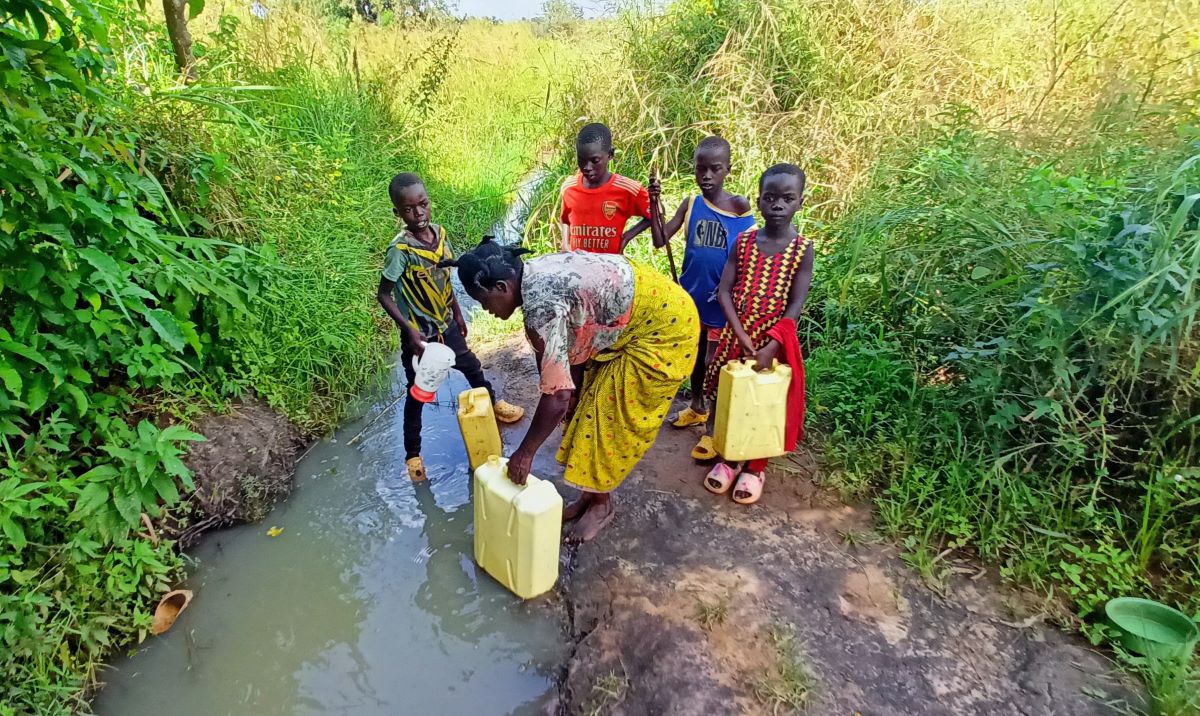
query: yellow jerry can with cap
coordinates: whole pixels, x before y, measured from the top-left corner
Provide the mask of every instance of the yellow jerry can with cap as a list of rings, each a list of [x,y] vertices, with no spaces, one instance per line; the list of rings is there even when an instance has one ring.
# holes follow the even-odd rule
[[[785,454],[785,435],[788,393],[792,375],[790,366],[776,362],[772,370],[760,373],[754,370],[755,362],[751,360],[736,360],[724,365],[719,374],[713,440],[715,449],[724,459],[733,461],[773,457]]]
[[[550,591],[558,577],[563,501],[553,485],[530,474],[524,487],[514,484],[507,476],[507,460],[492,455],[475,471],[473,495],[474,509],[474,554],[476,562],[490,575],[521,598],[529,599]]]
[[[485,388],[475,388],[461,392],[458,397],[458,420],[468,456],[472,472],[486,462],[489,456],[502,454],[502,444],[497,422],[494,415],[491,397]]]

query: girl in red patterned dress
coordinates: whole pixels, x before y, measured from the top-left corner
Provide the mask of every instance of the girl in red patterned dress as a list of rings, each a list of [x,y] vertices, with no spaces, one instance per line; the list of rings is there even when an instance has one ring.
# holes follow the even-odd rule
[[[783,319],[798,320],[811,284],[814,258],[813,243],[800,235],[792,223],[803,202],[805,175],[799,167],[787,163],[773,165],[760,178],[757,205],[763,227],[741,234],[725,265],[718,289],[718,298],[727,322],[705,376],[705,390],[710,400],[715,402],[719,372],[727,362],[743,357],[756,360],[756,371],[771,370],[781,344],[767,333]],[[717,494],[724,494],[733,486],[733,500],[743,504],[753,504],[761,496],[767,459],[749,460],[744,471],[738,476],[739,466],[721,460],[705,478],[705,488]]]

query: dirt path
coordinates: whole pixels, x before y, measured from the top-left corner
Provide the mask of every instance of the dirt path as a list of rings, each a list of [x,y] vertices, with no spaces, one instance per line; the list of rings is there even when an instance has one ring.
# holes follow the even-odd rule
[[[951,580],[943,597],[924,587],[890,545],[854,539],[869,534],[870,508],[846,506],[814,487],[817,464],[806,454],[792,457],[795,475],[773,470],[762,503],[748,509],[707,493],[700,484],[703,471],[688,455],[696,435],[667,428],[618,494],[618,519],[594,542],[575,550],[560,585],[571,616],[571,636],[578,645],[564,675],[559,708],[569,714],[720,714],[789,713],[794,703],[806,703],[809,713],[871,716],[964,714],[1081,715],[1115,713],[1107,704],[1132,699],[1100,654],[1022,612],[1013,593],[997,587],[988,574]],[[505,385],[504,396],[532,410],[536,395],[532,355],[515,339],[483,353],[485,365]],[[534,471],[561,484],[551,449],[543,449]],[[519,431],[506,437],[515,446]]]

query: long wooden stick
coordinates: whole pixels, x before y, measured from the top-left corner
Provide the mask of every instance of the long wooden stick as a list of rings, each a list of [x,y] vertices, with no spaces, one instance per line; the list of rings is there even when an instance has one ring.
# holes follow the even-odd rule
[[[660,235],[665,235],[662,217],[662,209],[659,197],[654,197],[650,203],[650,220],[657,229]],[[664,236],[667,255],[672,278],[675,283],[680,283],[671,245],[670,238]],[[657,171],[652,167],[650,178],[652,184],[656,182],[657,178]]]

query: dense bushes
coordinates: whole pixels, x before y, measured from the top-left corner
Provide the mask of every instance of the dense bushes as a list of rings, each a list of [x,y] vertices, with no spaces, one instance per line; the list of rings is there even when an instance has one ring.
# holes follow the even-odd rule
[[[908,367],[916,382],[913,392],[883,408],[888,421],[879,439],[903,447],[889,462],[898,475],[883,478],[885,515],[896,530],[932,528],[934,554],[946,544],[975,545],[988,557],[1003,559],[1005,573],[1045,587],[1063,588],[1085,618],[1108,596],[1151,592],[1194,609],[1200,564],[1190,546],[1200,540],[1200,477],[1195,470],[1197,277],[1196,191],[1200,186],[1200,145],[1185,137],[1160,146],[1130,145],[1078,157],[1076,165],[1061,163],[959,124],[884,175],[837,227],[838,251],[825,260],[823,349],[836,348],[853,323],[866,323],[904,350],[888,362]],[[836,411],[837,385],[865,367],[857,358],[826,365],[813,384],[818,400]],[[857,439],[862,427],[833,413],[833,443]],[[938,421],[933,415],[952,410],[953,422]],[[923,483],[922,490],[908,489],[908,477]]]
[[[112,94],[113,58],[103,39],[111,16],[84,2],[66,4],[5,0],[0,28],[0,80],[4,93],[0,139],[2,231],[0,245],[0,434],[5,454],[0,473],[0,524],[6,539],[0,555],[0,629],[4,659],[0,667],[0,703],[36,711],[71,700],[92,659],[111,644],[112,635],[144,633],[150,621],[142,604],[160,590],[177,561],[167,545],[155,545],[134,535],[144,513],[154,519],[179,498],[178,485],[188,488],[188,474],[178,457],[186,442],[197,437],[180,426],[161,427],[140,410],[136,391],[169,390],[213,364],[212,346],[222,339],[219,323],[204,320],[205,313],[244,311],[245,288],[233,267],[247,259],[241,248],[194,236],[199,220],[178,204],[154,173],[166,159],[163,146],[149,139],[133,117],[133,107]],[[214,177],[214,168],[200,152],[170,158],[202,183]]]

